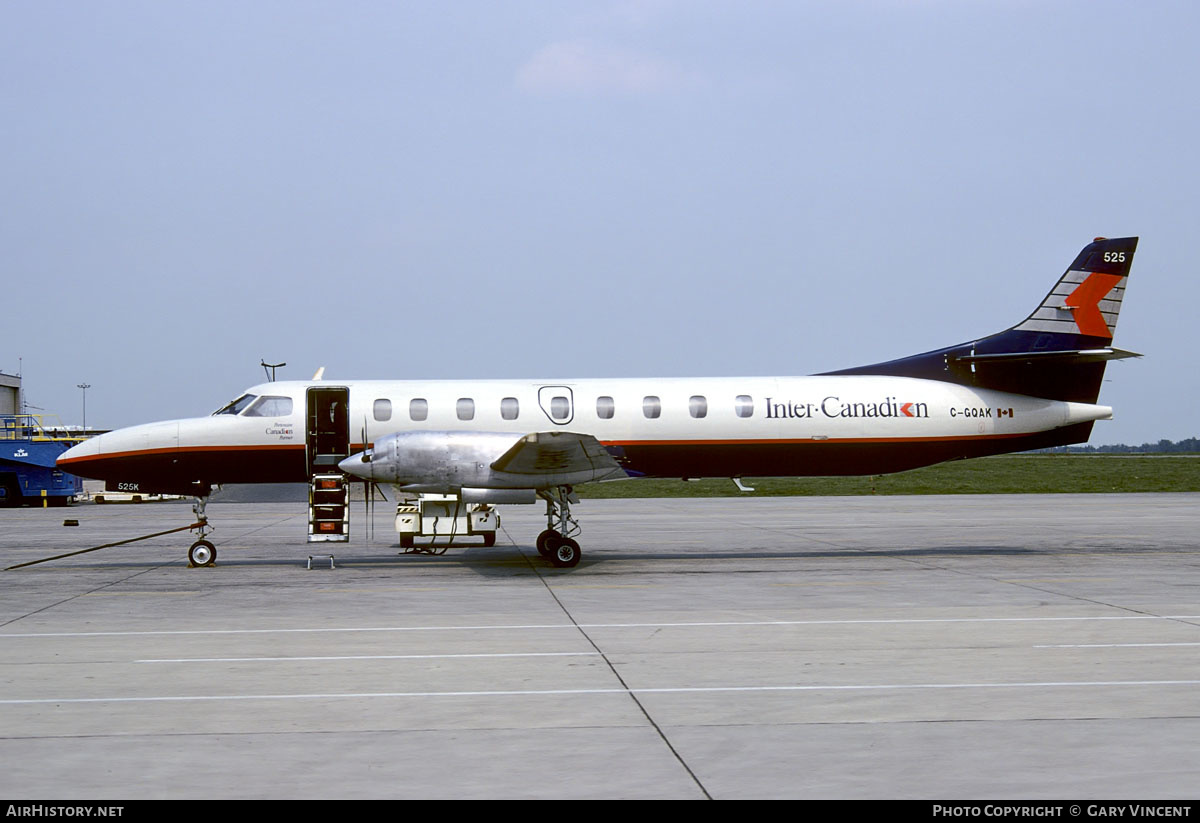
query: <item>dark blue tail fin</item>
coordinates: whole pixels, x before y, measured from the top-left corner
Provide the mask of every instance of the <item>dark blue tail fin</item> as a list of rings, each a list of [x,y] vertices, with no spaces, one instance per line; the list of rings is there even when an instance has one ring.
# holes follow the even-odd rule
[[[1058,400],[1095,403],[1107,361],[1138,355],[1110,347],[1138,238],[1114,239],[1099,238],[1085,247],[1032,314],[1013,328],[980,339],[894,361],[831,372],[838,375],[896,375],[938,380]]]

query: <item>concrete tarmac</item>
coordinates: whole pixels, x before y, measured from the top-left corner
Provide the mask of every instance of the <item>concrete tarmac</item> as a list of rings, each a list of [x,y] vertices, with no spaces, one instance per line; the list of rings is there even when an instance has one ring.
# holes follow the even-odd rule
[[[1195,799],[1200,781],[1200,494],[592,500],[577,505],[584,559],[575,570],[553,569],[531,545],[544,523],[539,507],[505,507],[498,545],[454,547],[442,556],[400,554],[386,505],[375,508],[373,537],[364,534],[362,503],[354,509],[350,544],[307,544],[304,503],[211,503],[216,568],[186,569],[187,532],[0,574],[0,795],[11,799],[264,798],[769,798]],[[0,511],[0,567],[183,525],[192,519],[185,502]],[[306,569],[308,555],[333,552],[336,569],[319,560]]]

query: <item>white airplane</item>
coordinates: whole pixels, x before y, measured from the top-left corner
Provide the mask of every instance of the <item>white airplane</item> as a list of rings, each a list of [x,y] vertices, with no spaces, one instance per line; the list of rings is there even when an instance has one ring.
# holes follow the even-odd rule
[[[57,461],[62,470],[108,481],[108,487],[196,496],[200,537],[189,556],[196,564],[210,563],[216,552],[203,538],[207,497],[218,484],[297,482],[336,469],[369,481],[393,484],[402,493],[451,493],[464,503],[533,503],[539,496],[547,503],[547,529],[537,537],[537,548],[557,566],[575,566],[581,557],[572,488],[583,483],[633,477],[831,476],[891,473],[951,460],[1086,442],[1094,421],[1111,418],[1111,407],[1096,405],[1106,361],[1139,355],[1110,346],[1138,238],[1097,239],[1085,247],[1030,316],[1006,331],[899,360],[811,376],[638,379],[384,381],[280,381],[257,385],[209,416],[132,426],[95,437],[68,450]]]

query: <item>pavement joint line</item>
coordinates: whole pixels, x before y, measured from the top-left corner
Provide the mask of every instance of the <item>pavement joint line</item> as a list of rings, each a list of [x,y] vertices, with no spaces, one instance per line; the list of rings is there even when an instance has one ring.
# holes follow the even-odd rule
[[[0,705],[16,706],[22,705],[163,702],[201,701],[206,702],[256,700],[304,700],[406,698],[605,695],[627,695],[771,692],[821,692],[980,689],[1148,687],[1187,686],[1200,685],[1200,680],[1182,680],[1001,682],[967,683],[862,684],[830,684],[751,686],[610,688],[575,689],[394,692],[277,694],[243,695],[190,695],[121,697],[1,699]]]
[[[145,659],[134,660],[135,663],[169,663],[256,662],[331,661],[362,660],[446,659],[473,658],[510,658],[599,656],[601,652],[552,652],[424,654],[374,655],[306,656],[284,657],[249,657],[193,658]]]
[[[1149,620],[1172,621],[1200,619],[1200,615],[1165,615],[1129,614],[1125,615],[1112,615],[1037,617],[922,618],[881,618],[806,620],[666,622],[527,624],[483,625],[327,627],[244,629],[133,630],[125,631],[0,633],[0,640],[26,638],[74,637],[211,635],[323,633],[511,630],[647,628],[702,628],[725,627],[853,625],[892,625],[1065,622],[1078,621],[1144,621]]]

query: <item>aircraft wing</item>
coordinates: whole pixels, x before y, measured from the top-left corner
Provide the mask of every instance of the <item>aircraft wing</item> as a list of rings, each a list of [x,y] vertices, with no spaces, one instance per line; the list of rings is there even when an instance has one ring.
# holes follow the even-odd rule
[[[490,466],[494,471],[535,477],[544,476],[581,475],[588,478],[579,482],[627,477],[626,473],[594,436],[569,432],[550,431],[531,433],[521,438]]]

